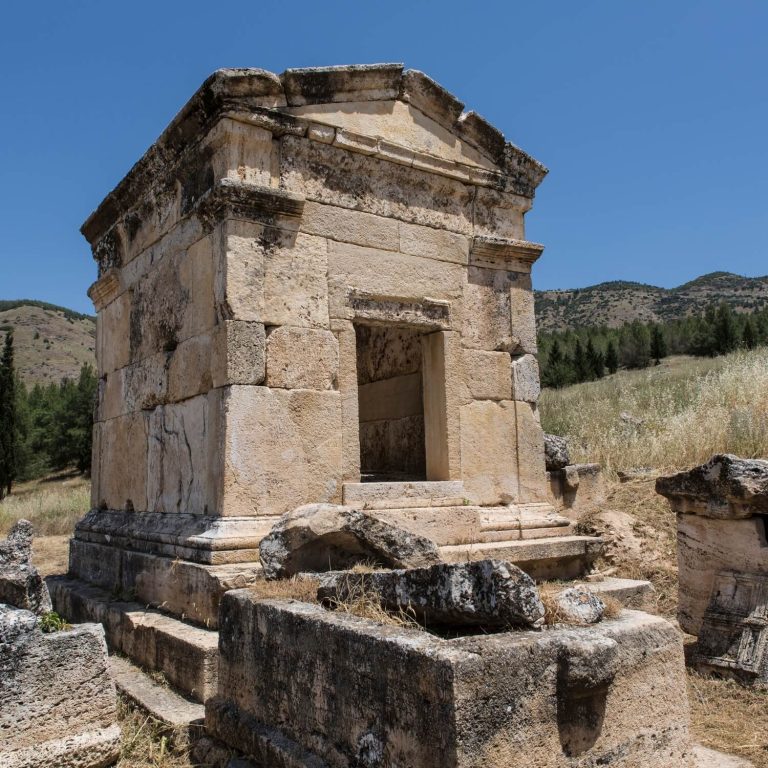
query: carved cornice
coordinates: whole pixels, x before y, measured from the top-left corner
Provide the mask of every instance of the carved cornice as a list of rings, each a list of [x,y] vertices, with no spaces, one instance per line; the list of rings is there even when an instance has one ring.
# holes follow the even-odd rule
[[[523,240],[481,236],[475,236],[471,245],[469,262],[471,266],[477,266],[521,272],[530,272],[532,265],[540,256],[544,249],[543,245]]]
[[[112,268],[105,273],[95,282],[90,287],[87,292],[92,301],[97,312],[100,311],[119,295],[120,291],[120,282],[117,269]]]
[[[197,205],[196,210],[202,221],[205,229],[210,230],[220,221],[226,218],[235,218],[272,223],[280,217],[298,218],[302,216],[305,200],[302,196],[281,189],[232,180],[224,179],[202,196]]]

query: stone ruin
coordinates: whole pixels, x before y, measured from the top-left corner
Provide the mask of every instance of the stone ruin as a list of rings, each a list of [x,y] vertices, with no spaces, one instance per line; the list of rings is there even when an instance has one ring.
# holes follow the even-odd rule
[[[109,645],[146,669],[161,671],[172,687],[206,706],[210,766],[231,746],[263,766],[513,766],[585,766],[693,766],[680,641],[666,621],[633,611],[589,626],[541,630],[536,581],[585,577],[602,546],[599,538],[577,535],[574,520],[555,509],[536,403],[539,390],[531,268],[543,247],[525,240],[523,219],[547,170],[427,76],[396,64],[288,70],[279,76],[256,68],[215,72],[83,226],[100,273],[89,293],[96,307],[99,392],[94,438],[92,506],[71,540],[69,575],[50,581],[55,607],[70,619],[102,621]],[[265,578],[342,568],[370,559],[389,570],[376,589],[420,605],[422,622],[445,617],[442,635],[334,612],[317,603],[260,599],[251,588]],[[590,586],[603,595],[641,593],[648,584],[610,579]],[[581,587],[560,601],[584,609],[602,603]],[[520,600],[526,604],[492,627],[499,600]]]
[[[603,503],[605,496],[601,465],[594,463],[572,464],[567,440],[561,436],[545,434],[545,464],[550,500],[565,515],[577,522],[580,515],[592,509],[596,509]]]
[[[700,668],[733,677],[749,685],[768,687],[768,461],[743,459],[727,454],[715,456],[705,464],[670,477],[658,478],[656,491],[667,497],[677,517],[679,581],[679,600],[678,617],[682,629],[698,638],[694,662]]]
[[[51,601],[45,584],[31,562],[32,525],[21,519],[12,529],[7,539],[0,541],[0,735],[0,765],[4,768],[99,768],[113,764],[119,755],[121,738],[116,719],[116,699],[115,686],[110,676],[103,627],[98,624],[84,624],[49,633],[40,620],[51,612]]]

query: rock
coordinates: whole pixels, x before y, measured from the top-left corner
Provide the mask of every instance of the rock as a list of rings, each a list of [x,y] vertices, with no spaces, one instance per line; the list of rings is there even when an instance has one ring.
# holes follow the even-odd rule
[[[749,517],[756,513],[768,512],[768,461],[743,459],[731,454],[719,454],[714,456],[705,464],[675,475],[657,478],[655,490],[681,508],[677,511],[689,511],[707,517],[720,519]]]
[[[12,528],[7,539],[0,541],[0,602],[14,607],[31,611],[39,615],[50,612],[52,608],[47,586],[31,562],[31,548],[33,536],[32,524],[25,520],[19,520]]]
[[[545,433],[544,438],[546,467],[547,471],[552,471],[565,468],[570,462],[568,446],[566,438],[559,436]]]
[[[558,611],[564,623],[585,624],[593,624],[599,622],[603,617],[606,607],[602,600],[592,591],[588,588],[583,586],[577,586],[560,591],[555,598]]]
[[[411,611],[418,620],[427,626],[540,627],[544,620],[544,608],[534,581],[516,565],[496,560],[483,560],[465,563],[439,564],[425,568],[364,573],[335,573],[322,576],[317,598],[322,601],[348,601],[358,595],[373,593],[377,595],[386,611]]]
[[[559,680],[566,688],[588,690],[607,685],[614,679],[618,670],[618,643],[613,639],[605,636],[593,635],[567,637],[567,641],[562,644],[559,667]]]
[[[632,415],[626,412],[622,412],[619,414],[619,418],[623,423],[635,428],[639,427],[643,425],[646,419],[639,418]]]
[[[31,612],[0,605],[0,731],[0,765],[4,768],[100,768],[115,763],[120,753],[120,729],[116,722],[116,691],[109,672],[104,630],[99,624],[82,624],[70,630],[45,634],[38,626],[38,617]]]
[[[366,562],[392,568],[422,567],[440,563],[440,558],[436,545],[428,539],[387,523],[359,510],[344,506],[328,504],[313,504],[302,506],[280,518],[270,533],[260,543],[260,559],[267,579],[285,578],[300,572],[335,570],[349,568],[356,564]]]

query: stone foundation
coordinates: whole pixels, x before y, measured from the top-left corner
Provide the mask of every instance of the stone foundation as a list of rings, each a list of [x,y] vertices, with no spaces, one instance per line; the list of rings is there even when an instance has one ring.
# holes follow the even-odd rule
[[[688,714],[681,640],[673,627],[662,619],[626,610],[619,618],[590,628],[468,636],[447,640],[424,632],[388,626],[294,601],[258,601],[244,589],[228,593],[223,600],[219,694],[206,704],[206,726],[212,735],[262,765],[406,766],[410,768],[485,767],[575,768],[608,764],[623,768],[683,768],[694,764],[687,731]]]

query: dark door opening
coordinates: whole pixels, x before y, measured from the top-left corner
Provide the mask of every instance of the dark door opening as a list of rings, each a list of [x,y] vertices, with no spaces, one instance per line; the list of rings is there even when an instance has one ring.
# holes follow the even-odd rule
[[[408,327],[355,324],[356,338],[361,478],[363,482],[395,482],[426,479],[425,427],[422,370],[422,350],[421,333]]]

